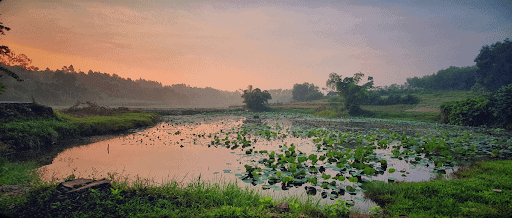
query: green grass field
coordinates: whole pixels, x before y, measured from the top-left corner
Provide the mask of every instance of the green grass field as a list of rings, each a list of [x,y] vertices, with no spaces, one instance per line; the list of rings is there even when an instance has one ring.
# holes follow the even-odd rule
[[[503,160],[501,161],[477,162],[470,168],[461,170],[456,172],[458,179],[448,180],[438,180],[426,182],[392,183],[376,182],[372,182],[365,185],[365,196],[380,204],[384,209],[389,217],[395,217],[405,214],[409,217],[510,217],[512,214],[512,179],[512,160]]]
[[[417,94],[421,101],[415,105],[404,105],[404,104],[380,106],[372,105],[363,105],[362,109],[371,112],[364,116],[376,118],[398,120],[404,120],[425,122],[436,123],[440,121],[440,110],[439,108],[442,103],[450,101],[463,100],[470,97],[478,96],[479,94],[469,91],[431,91],[433,92]],[[329,111],[329,103],[327,99],[304,102],[295,102],[287,104],[275,105],[271,105],[272,109],[277,112],[292,112],[306,114],[315,114],[320,116],[333,117],[348,117],[348,112],[343,112],[334,114],[333,110]]]

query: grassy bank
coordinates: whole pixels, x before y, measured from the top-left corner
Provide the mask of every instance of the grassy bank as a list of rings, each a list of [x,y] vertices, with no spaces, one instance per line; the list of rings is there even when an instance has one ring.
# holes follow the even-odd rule
[[[5,123],[0,123],[0,141],[3,142],[0,151],[5,153],[29,150],[36,150],[50,146],[62,140],[93,135],[108,134],[116,133],[130,129],[140,127],[153,125],[159,121],[161,115],[150,113],[118,112],[110,116],[89,116],[78,118],[56,111],[54,111],[55,117],[51,118],[37,118],[29,119],[21,118]]]
[[[387,216],[394,217],[401,215],[406,215],[410,217],[512,217],[512,180],[512,160],[503,160],[501,161],[479,162],[474,163],[469,169],[460,170],[455,173],[458,179],[450,180],[438,180],[426,182],[410,182],[393,184],[376,181],[364,185],[365,195],[382,206],[386,212]]]

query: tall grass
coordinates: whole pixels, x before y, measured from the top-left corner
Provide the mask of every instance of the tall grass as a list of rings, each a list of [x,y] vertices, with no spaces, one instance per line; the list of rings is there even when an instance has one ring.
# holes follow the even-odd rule
[[[36,172],[37,163],[31,161],[29,162],[17,162],[11,163],[6,159],[0,156],[0,185],[28,185],[39,178]]]
[[[299,217],[303,215],[310,217],[325,217],[322,209],[317,201],[311,199],[303,200],[297,197],[291,197],[280,199],[274,199],[264,196],[258,191],[247,188],[241,188],[236,182],[224,183],[208,183],[198,180],[185,185],[173,181],[157,186],[149,185],[149,180],[137,179],[130,187],[125,177],[123,182],[119,179],[112,181],[114,188],[109,190],[95,190],[91,189],[80,194],[69,197],[64,197],[56,191],[57,184],[53,182],[41,182],[28,193],[20,196],[1,196],[4,200],[0,201],[0,214],[16,217],[269,217],[274,213],[278,213],[272,208],[279,202],[289,202],[291,211],[278,215],[282,217]]]

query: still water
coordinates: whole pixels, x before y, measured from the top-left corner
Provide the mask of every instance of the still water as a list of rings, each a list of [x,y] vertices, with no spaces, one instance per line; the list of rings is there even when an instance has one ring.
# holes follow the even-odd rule
[[[243,187],[251,187],[274,197],[297,195],[307,198],[304,187],[295,187],[285,191],[267,190],[262,190],[262,185],[255,186],[242,182],[236,175],[245,172],[244,164],[253,165],[265,156],[258,154],[246,154],[246,149],[278,151],[280,145],[293,143],[301,151],[310,154],[317,149],[311,138],[299,137],[274,138],[269,140],[253,134],[248,135],[248,139],[252,142],[250,147],[231,149],[218,145],[212,145],[211,141],[215,138],[224,138],[230,133],[239,131],[242,126],[280,126],[283,132],[293,128],[304,128],[300,126],[294,126],[293,118],[276,117],[272,118],[254,119],[246,115],[217,115],[171,116],[165,117],[165,121],[151,128],[82,146],[68,148],[57,155],[51,164],[39,168],[43,179],[48,181],[55,180],[60,181],[72,174],[80,178],[109,178],[113,175],[115,179],[127,180],[129,184],[138,179],[149,180],[150,184],[158,185],[172,181],[176,181],[184,185],[200,180],[214,182],[236,182]],[[394,167],[398,171],[407,169],[407,177],[397,179],[407,181],[424,181],[432,178],[431,168],[424,166],[419,166],[414,169],[409,169],[409,164],[404,161],[388,158],[389,167]],[[376,204],[368,200],[355,200],[355,198],[364,196],[361,192],[356,195],[345,194],[339,198],[354,201],[356,210],[364,212]],[[375,176],[371,179],[386,181],[390,174],[386,172],[382,175]],[[386,156],[392,153],[388,150],[378,149],[374,151],[380,156]],[[336,201],[328,198],[320,200],[325,203],[332,203]],[[325,173],[337,174],[329,168]]]

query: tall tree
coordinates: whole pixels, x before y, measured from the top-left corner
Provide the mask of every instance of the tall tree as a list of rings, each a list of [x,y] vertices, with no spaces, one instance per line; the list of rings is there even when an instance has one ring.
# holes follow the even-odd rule
[[[242,92],[243,103],[245,103],[248,109],[255,111],[265,111],[269,109],[265,104],[268,104],[268,100],[272,99],[272,98],[268,91],[261,91],[259,88],[253,89],[252,85],[249,85],[247,90],[241,90]]]
[[[479,68],[477,72],[478,80],[477,82],[491,91],[495,91],[502,87],[512,83],[512,42],[507,37],[503,43],[498,41],[490,46],[484,45],[475,59],[476,64]]]
[[[345,107],[349,112],[350,115],[356,115],[362,112],[360,105],[366,100],[367,94],[368,89],[372,88],[374,83],[373,77],[369,76],[368,78],[368,82],[362,85],[357,85],[361,81],[364,76],[364,73],[357,73],[352,77],[346,77],[342,79],[342,76],[335,73],[331,73],[326,83],[326,86],[338,92],[340,96],[344,97],[345,101]]]

